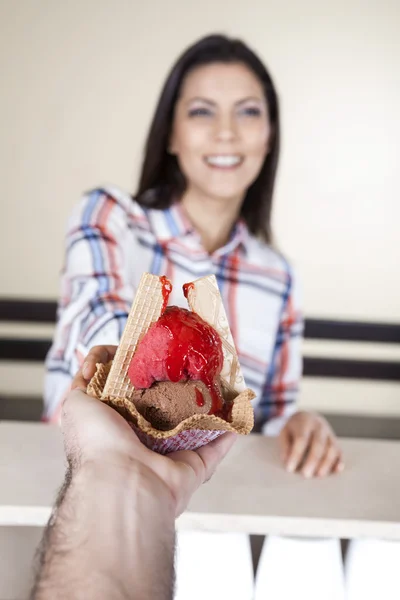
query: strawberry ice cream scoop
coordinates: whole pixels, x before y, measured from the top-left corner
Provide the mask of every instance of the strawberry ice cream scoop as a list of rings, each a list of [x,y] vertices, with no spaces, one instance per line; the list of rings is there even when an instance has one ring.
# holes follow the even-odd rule
[[[165,381],[177,382],[191,380],[202,381],[209,389],[213,398],[213,404],[210,414],[216,414],[222,409],[222,398],[215,382],[223,367],[223,356],[221,338],[215,330],[195,313],[178,307],[173,306],[167,308],[163,315],[150,328],[138,346],[130,365],[128,375],[132,384],[136,388],[149,388],[154,382]]]

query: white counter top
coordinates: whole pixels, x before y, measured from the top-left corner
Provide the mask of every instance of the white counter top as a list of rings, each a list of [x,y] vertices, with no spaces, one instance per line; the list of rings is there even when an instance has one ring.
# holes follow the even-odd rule
[[[305,480],[301,476],[288,474],[283,469],[278,456],[276,441],[256,435],[240,438],[211,481],[204,485],[195,495],[188,510],[178,521],[178,528],[220,531],[240,531],[257,534],[273,534],[310,536],[363,537],[377,537],[400,540],[400,442],[369,440],[342,440],[347,468],[343,474],[316,480]],[[2,422],[0,426],[0,525],[42,525],[46,523],[58,489],[63,480],[65,466],[61,434],[57,427],[41,424]]]

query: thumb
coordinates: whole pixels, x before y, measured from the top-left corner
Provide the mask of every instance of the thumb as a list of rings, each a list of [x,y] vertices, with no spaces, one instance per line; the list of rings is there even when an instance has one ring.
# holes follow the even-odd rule
[[[210,479],[217,467],[236,441],[237,435],[233,433],[225,433],[213,441],[200,448],[195,451],[179,451],[168,454],[168,458],[174,461],[185,465],[190,468],[195,477],[190,481],[189,485],[192,486],[191,494],[203,483]],[[188,477],[190,472],[186,472]]]
[[[228,452],[235,442],[237,435],[233,433],[225,433],[213,441],[195,451],[179,451],[169,454],[168,458],[176,462],[178,468],[174,469],[175,483],[173,486],[177,491],[176,496],[178,501],[177,506],[177,515],[181,514],[186,507],[193,493],[199,488],[201,484],[209,480],[219,464]]]
[[[196,452],[200,457],[205,467],[204,481],[208,481],[211,477],[219,464],[230,450],[236,441],[238,435],[234,433],[225,433],[208,444],[198,449]]]

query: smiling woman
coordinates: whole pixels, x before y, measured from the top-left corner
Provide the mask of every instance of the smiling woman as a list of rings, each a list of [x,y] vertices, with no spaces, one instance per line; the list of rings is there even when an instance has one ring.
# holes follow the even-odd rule
[[[236,216],[241,215],[252,234],[262,237],[265,242],[271,243],[270,222],[273,192],[278,161],[280,136],[278,99],[272,79],[264,65],[251,49],[242,42],[214,34],[202,39],[185,51],[173,67],[163,87],[148,136],[138,190],[135,197],[140,204],[153,208],[165,208],[181,198],[192,183],[199,192],[203,191],[202,200],[210,201],[203,179],[211,176],[211,169],[204,169],[201,173],[199,163],[195,173],[195,154],[198,162],[202,163],[217,155],[217,162],[232,161],[231,156],[243,163],[243,171],[237,177],[237,185],[231,188],[224,182],[218,186],[217,195],[236,197]],[[238,196],[242,199],[238,207]],[[192,182],[192,173],[196,178]]]
[[[142,271],[168,276],[174,286],[169,303],[179,306],[186,304],[181,290],[184,283],[209,274],[216,276],[247,385],[257,393],[254,405],[257,428],[267,434],[278,434],[282,460],[288,471],[300,471],[305,477],[322,476],[341,471],[343,467],[341,452],[334,434],[324,419],[313,414],[295,412],[302,367],[301,358],[302,317],[296,276],[284,257],[273,248],[270,222],[273,193],[279,153],[279,115],[277,95],[272,80],[262,62],[243,42],[218,35],[203,38],[187,50],[173,67],[162,90],[148,136],[138,189],[133,197],[115,188],[97,189],[84,196],[70,219],[58,321],[54,342],[47,359],[46,400],[46,418],[57,421],[63,396],[88,351],[95,345],[118,344]],[[252,570],[248,537],[224,535],[220,540],[208,540],[208,577],[197,578],[197,564],[178,566],[178,598],[227,598],[245,600],[253,597]],[[199,537],[188,541],[192,549],[199,545]],[[229,569],[229,579],[220,576]],[[219,571],[212,575],[212,564]]]
[[[198,212],[206,210],[210,215],[217,210],[223,210],[225,202],[229,200],[229,212],[236,221],[239,216],[246,192],[259,174],[267,155],[271,129],[267,103],[261,83],[248,67],[241,63],[215,63],[192,70],[185,79],[175,108],[169,152],[176,157],[181,172],[185,174],[186,186],[181,202],[192,222],[196,225],[206,249],[211,252],[227,243],[232,223],[227,220],[225,231],[217,227],[218,223],[214,219],[205,224]]]

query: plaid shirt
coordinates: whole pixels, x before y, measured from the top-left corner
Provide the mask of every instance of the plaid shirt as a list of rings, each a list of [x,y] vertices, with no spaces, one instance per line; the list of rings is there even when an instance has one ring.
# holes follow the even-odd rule
[[[200,237],[191,225],[179,203],[165,210],[143,209],[127,195],[114,188],[93,190],[84,196],[71,217],[68,229],[57,325],[53,344],[46,361],[47,369],[45,385],[45,419],[56,420],[59,415],[59,408],[73,377],[91,347],[100,344],[118,344],[141,276],[144,271],[168,277],[174,285],[170,300],[171,304],[186,306],[181,287],[184,283],[209,274],[216,276],[247,386],[256,392],[254,403],[256,419],[260,424],[269,424],[268,434],[294,412],[302,365],[301,357],[302,317],[299,311],[297,286],[291,268],[282,256],[250,234],[243,220],[237,223],[227,244],[210,255],[203,249]]]

